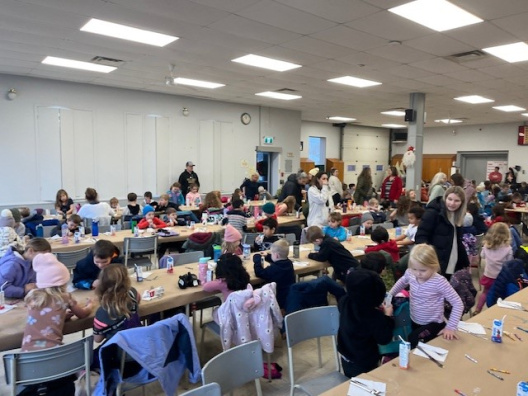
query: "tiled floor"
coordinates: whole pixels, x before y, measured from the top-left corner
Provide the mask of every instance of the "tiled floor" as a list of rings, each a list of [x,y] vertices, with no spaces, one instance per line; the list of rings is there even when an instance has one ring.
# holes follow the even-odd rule
[[[323,339],[321,343],[323,352],[323,368],[317,368],[317,345],[315,341],[308,341],[299,345],[294,349],[294,353],[296,366],[296,377],[303,379],[313,378],[320,374],[333,370],[335,366],[331,352],[331,341],[328,339]],[[282,379],[273,380],[269,382],[265,379],[260,380],[264,396],[283,396],[289,394],[289,383],[287,357],[287,349],[285,341],[278,339],[275,344],[275,350],[272,356],[272,362],[278,362],[283,368],[283,375]],[[220,341],[208,332],[206,332],[205,341],[201,358],[202,365],[221,351]],[[145,395],[152,396],[160,396],[165,395],[156,381],[145,388]],[[236,396],[248,396],[256,394],[254,384],[251,383],[233,393]],[[1,364],[0,383],[0,395],[8,395],[4,377],[3,360]],[[178,393],[180,394],[201,384],[191,384],[185,379],[180,382]],[[137,389],[127,393],[127,396],[138,396],[143,394],[141,389]],[[198,328],[194,333],[198,344],[201,336],[201,332]],[[77,339],[79,335],[70,335],[66,337],[65,341]],[[473,271],[474,284],[477,284],[476,279],[477,278],[476,271]],[[201,345],[197,345],[199,349]]]

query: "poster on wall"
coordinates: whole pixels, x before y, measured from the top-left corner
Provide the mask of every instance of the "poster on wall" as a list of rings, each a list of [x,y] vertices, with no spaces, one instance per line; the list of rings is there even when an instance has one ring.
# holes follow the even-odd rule
[[[495,171],[495,168],[498,167],[499,169],[498,171],[501,175],[501,181],[505,179],[504,178],[508,170],[508,165],[507,161],[487,161],[486,170],[486,174],[489,180],[493,182],[497,182],[499,180],[498,179],[497,175],[492,175]],[[491,174],[492,176],[490,177]]]

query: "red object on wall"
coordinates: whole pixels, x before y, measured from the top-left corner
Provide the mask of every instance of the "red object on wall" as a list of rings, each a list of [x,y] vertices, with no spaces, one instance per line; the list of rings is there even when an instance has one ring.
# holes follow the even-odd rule
[[[518,129],[518,145],[528,145],[528,126],[519,126]]]

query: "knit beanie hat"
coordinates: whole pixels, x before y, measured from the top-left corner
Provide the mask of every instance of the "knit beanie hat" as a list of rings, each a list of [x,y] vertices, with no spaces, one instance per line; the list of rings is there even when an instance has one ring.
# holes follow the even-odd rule
[[[143,209],[142,213],[143,213],[144,216],[146,216],[146,214],[150,212],[154,212],[154,208],[150,205],[146,205]]]
[[[362,214],[361,218],[361,222],[362,224],[369,220],[374,221],[373,217],[370,212],[366,212]]]
[[[267,214],[274,214],[275,212],[275,206],[272,202],[268,202],[262,206],[262,211]]]
[[[313,176],[316,176],[319,172],[319,168],[315,167],[317,168],[312,168],[308,173]]]
[[[473,217],[470,213],[466,213],[466,214],[463,221],[463,227],[471,227],[473,224]]]
[[[14,208],[10,209],[12,213],[15,223],[20,223],[21,221],[21,214],[18,208]]]
[[[243,238],[242,237],[241,233],[235,228],[231,225],[229,223],[226,227],[224,237],[224,241],[227,242],[234,242],[239,241]]]
[[[58,261],[55,255],[51,253],[41,253],[36,255],[32,262],[32,266],[36,273],[36,284],[37,288],[57,287],[62,286],[68,283],[70,279],[70,272],[64,264]]]
[[[14,228],[15,222],[12,212],[8,209],[5,209],[1,211],[0,218],[0,227],[10,227]]]

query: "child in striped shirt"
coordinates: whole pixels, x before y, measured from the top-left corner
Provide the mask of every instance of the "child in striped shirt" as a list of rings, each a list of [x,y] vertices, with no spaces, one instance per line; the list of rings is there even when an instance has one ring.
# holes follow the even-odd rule
[[[390,294],[394,296],[406,287],[410,285],[410,310],[413,330],[408,338],[412,348],[416,347],[419,341],[427,342],[441,334],[448,340],[457,339],[456,330],[464,309],[463,302],[444,276],[439,275],[440,266],[434,247],[426,244],[417,244],[410,253],[409,268],[391,289]],[[447,325],[444,321],[444,300],[448,301],[453,307]]]

